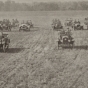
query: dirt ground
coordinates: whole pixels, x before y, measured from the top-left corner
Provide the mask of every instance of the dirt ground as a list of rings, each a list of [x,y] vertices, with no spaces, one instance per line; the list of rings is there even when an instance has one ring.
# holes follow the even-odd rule
[[[88,45],[83,41],[87,41],[88,43],[87,37],[88,39],[88,30],[80,31],[73,31],[73,35],[75,40],[75,45],[74,49],[68,49],[70,48],[64,49],[58,49],[57,45],[58,33],[57,31],[54,31],[50,28],[40,28],[36,29],[33,29],[29,32],[19,32],[17,31],[13,32],[8,32],[9,36],[9,37],[11,40],[10,47],[7,53],[2,53],[2,51],[0,51],[0,88],[88,88],[88,75],[87,77],[88,71],[88,51],[85,46]]]
[[[74,39],[75,39],[75,47],[72,49],[68,48],[64,49],[60,48],[58,51],[57,39],[58,41],[58,33],[57,31],[53,31],[51,27],[52,22],[53,21],[51,20],[56,18],[61,20],[64,25],[64,22],[67,18],[80,19],[82,23],[84,20],[84,18],[88,16],[88,12],[86,11],[62,11],[56,12],[58,11],[51,12],[53,11],[47,12],[48,11],[42,12],[44,11],[39,12],[33,11],[35,12],[0,12],[0,20],[5,19],[11,19],[9,20],[15,19],[17,18],[20,22],[28,20],[32,20],[33,23],[36,28],[31,30],[30,32],[19,32],[18,29],[14,29],[10,32],[6,32],[9,34],[9,38],[11,39],[10,47],[8,51],[9,52],[3,53],[0,49],[0,88],[88,88],[88,75],[87,77],[88,71],[88,50],[86,46],[87,44],[88,46],[88,30],[80,31],[72,31]]]

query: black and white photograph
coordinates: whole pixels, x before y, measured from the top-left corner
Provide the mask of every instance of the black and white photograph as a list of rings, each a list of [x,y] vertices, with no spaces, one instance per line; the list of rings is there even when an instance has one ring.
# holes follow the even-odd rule
[[[88,88],[88,0],[0,0],[0,88]]]

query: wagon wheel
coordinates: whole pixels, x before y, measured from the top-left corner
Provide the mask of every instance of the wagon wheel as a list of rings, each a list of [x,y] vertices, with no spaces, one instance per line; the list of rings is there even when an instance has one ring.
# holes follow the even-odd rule
[[[6,46],[7,45],[3,44],[3,51],[6,52]]]

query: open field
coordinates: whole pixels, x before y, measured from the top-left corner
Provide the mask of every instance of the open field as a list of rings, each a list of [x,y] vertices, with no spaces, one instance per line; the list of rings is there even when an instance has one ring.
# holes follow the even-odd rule
[[[82,21],[84,20],[84,18],[88,16],[88,12],[86,11],[33,11],[25,12],[27,11],[23,12],[25,11],[21,12],[2,12],[0,13],[0,17],[1,21],[3,19],[8,19],[13,20],[11,19],[16,19],[16,18],[21,22],[24,20],[25,21],[29,19],[29,20],[33,20],[32,21],[35,25],[41,27],[39,26],[43,27],[41,26],[46,27],[48,27],[46,26],[50,27],[52,22],[52,19],[57,18],[58,18],[62,21],[65,21],[67,17],[68,18],[79,19]]]
[[[52,12],[52,15],[50,15],[50,13],[45,12],[45,14],[43,15],[39,14],[38,15],[36,11],[37,16],[34,16],[34,12],[30,13],[27,12],[23,15],[22,13],[16,12],[19,13],[18,18],[22,20],[25,19],[31,18],[31,20],[33,20],[35,25],[39,27],[40,28],[31,29],[31,31],[29,32],[18,32],[18,30],[12,30],[12,32],[8,32],[9,36],[9,37],[11,40],[10,48],[7,53],[2,53],[0,50],[0,88],[44,88],[88,88],[88,51],[86,48],[85,40],[86,41],[88,42],[88,30],[80,31],[72,31],[73,35],[75,39],[75,45],[74,49],[68,49],[70,48],[64,49],[62,49],[58,50],[57,44],[58,34],[55,30],[54,32],[50,26],[52,18],[59,17],[60,14],[60,20],[61,18],[64,23],[64,21],[65,17],[70,18],[68,17],[72,17],[72,13],[76,13],[74,12],[70,13],[66,12],[66,16],[64,11],[61,16],[61,13],[55,14],[58,12]],[[84,13],[82,12],[76,12],[77,13],[73,16],[76,18],[80,19],[80,17],[83,17],[87,16],[88,13],[84,11]],[[8,13],[9,14],[11,14],[5,17],[8,18],[12,15],[10,19],[17,17],[17,13],[16,16],[12,13]],[[2,15],[4,16],[0,19],[4,18],[5,15]],[[82,15],[81,13],[83,13],[83,16]],[[33,16],[31,15],[33,13]],[[1,13],[4,14],[6,13]]]

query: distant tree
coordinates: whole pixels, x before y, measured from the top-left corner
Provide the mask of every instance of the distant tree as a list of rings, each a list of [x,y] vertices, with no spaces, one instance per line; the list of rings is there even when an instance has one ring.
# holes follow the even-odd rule
[[[10,11],[11,9],[11,2],[12,1],[8,0],[4,3],[4,10],[6,11]]]
[[[3,9],[4,5],[4,4],[1,0],[0,2],[0,11],[3,11],[4,7]]]
[[[36,2],[32,4],[24,3],[17,3],[14,1],[8,0],[5,2],[0,1],[0,11],[52,11],[67,10],[88,10],[88,1],[83,1],[79,2],[75,1],[77,2],[70,2],[72,1],[68,2],[60,2],[56,3],[54,2],[50,3],[46,2],[47,3],[42,2],[38,3]]]

